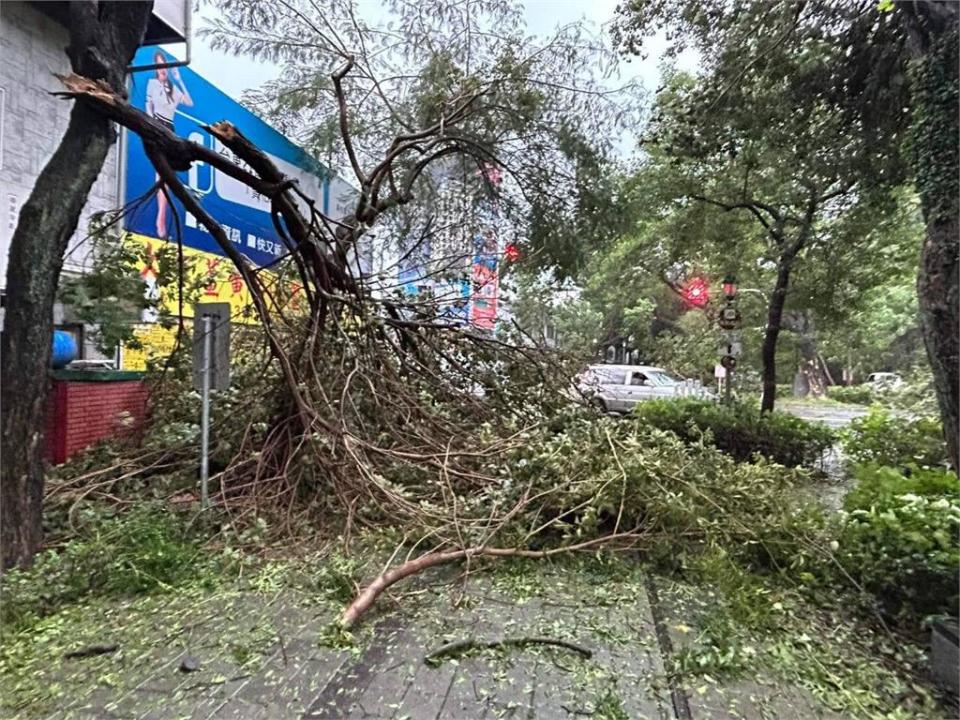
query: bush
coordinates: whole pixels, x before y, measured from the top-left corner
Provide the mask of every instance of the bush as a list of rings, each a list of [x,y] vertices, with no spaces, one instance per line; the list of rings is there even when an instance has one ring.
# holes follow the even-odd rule
[[[727,406],[696,399],[646,401],[635,408],[635,415],[642,423],[673,432],[689,443],[697,441],[706,434],[717,448],[740,461],[750,461],[757,453],[785,466],[811,465],[836,441],[833,432],[822,424],[808,422],[786,413],[761,414],[756,408],[744,405]]]
[[[793,397],[793,388],[791,384],[776,384],[775,397],[777,399],[785,399]]]
[[[849,386],[836,385],[827,387],[826,393],[827,397],[833,400],[844,403],[868,405],[875,401],[874,393],[871,387],[867,385],[855,385]]]
[[[895,468],[864,465],[856,469],[857,486],[845,499],[838,558],[845,569],[879,600],[884,610],[891,615],[922,617],[934,613],[957,614],[960,555],[960,483],[955,473],[936,469],[917,469],[905,475]]]
[[[72,540],[60,548],[40,552],[30,570],[10,570],[3,576],[3,599],[0,623],[5,627],[23,626],[54,611],[58,607],[87,597],[143,594],[181,584],[198,574],[195,564],[198,549],[184,539],[181,526],[174,515],[147,507],[113,519],[99,518],[90,533]]]
[[[891,466],[915,465],[922,467],[943,466],[947,460],[947,451],[940,420],[932,418],[909,419],[894,417],[888,411],[874,406],[866,416],[854,419],[842,434],[844,452],[851,464],[873,463],[878,465]]]
[[[497,462],[502,481],[498,490],[466,499],[463,516],[481,516],[492,507],[509,508],[536,500],[536,513],[528,510],[510,522],[497,542],[505,547],[533,543],[539,547],[587,540],[614,531],[637,530],[647,539],[640,546],[654,563],[670,568],[711,548],[724,548],[732,560],[757,569],[796,567],[808,562],[802,548],[817,542],[823,527],[823,514],[803,507],[791,489],[805,484],[809,476],[804,470],[786,468],[761,459],[754,463],[741,463],[706,443],[686,443],[674,434],[637,423],[595,418],[571,419],[560,433],[551,434],[543,430],[532,433],[525,445]],[[531,538],[531,526],[542,528]],[[477,531],[487,532],[481,523]]]

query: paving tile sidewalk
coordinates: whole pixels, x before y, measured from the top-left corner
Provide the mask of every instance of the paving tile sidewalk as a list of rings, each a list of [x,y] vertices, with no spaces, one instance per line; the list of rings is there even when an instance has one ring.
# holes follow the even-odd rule
[[[400,602],[385,596],[366,620],[359,650],[324,648],[318,640],[336,610],[282,593],[271,595],[240,594],[184,608],[175,627],[156,629],[165,642],[148,642],[141,653],[121,653],[65,663],[56,671],[75,696],[47,718],[61,720],[69,718],[230,720],[339,719],[375,720],[572,719],[592,717],[602,720],[706,720],[710,718],[829,717],[792,689],[757,682],[721,685],[704,695],[670,684],[663,652],[669,650],[675,610],[651,607],[649,581],[593,577],[546,565],[516,575],[518,588],[485,574],[472,575],[465,589],[456,580],[458,570],[451,568],[410,582]],[[428,665],[424,656],[452,641],[472,640],[483,643],[532,637],[558,638],[590,650],[589,660],[570,649],[530,643],[469,652]],[[182,673],[179,666],[188,653],[201,667],[196,672]]]

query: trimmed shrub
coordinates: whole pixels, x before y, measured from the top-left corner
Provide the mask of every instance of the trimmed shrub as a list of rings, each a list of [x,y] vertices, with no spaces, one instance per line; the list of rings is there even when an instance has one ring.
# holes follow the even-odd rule
[[[742,404],[730,407],[698,399],[653,400],[639,404],[635,410],[635,416],[644,424],[673,432],[688,442],[697,442],[705,438],[719,449],[739,461],[750,461],[758,454],[785,466],[812,465],[835,441],[835,434],[823,424],[808,422],[789,414],[777,412],[762,414],[756,408]]]
[[[867,385],[855,385],[849,386],[836,385],[827,387],[826,394],[829,399],[844,403],[868,405],[872,403],[875,398],[874,393],[871,387]]]
[[[793,397],[793,388],[791,384],[776,384],[775,399],[785,399]]]
[[[932,418],[909,419],[894,417],[885,409],[874,406],[866,416],[854,419],[842,434],[844,452],[851,464],[873,463],[877,465],[892,466],[913,465],[923,467],[943,466],[947,460],[947,451],[940,420]]]
[[[864,465],[856,469],[857,486],[846,497],[837,556],[843,567],[869,591],[877,597],[884,611],[892,615],[921,617],[937,613],[957,614],[958,588],[960,581],[960,483],[955,473],[937,469],[916,469],[906,475],[895,468]]]

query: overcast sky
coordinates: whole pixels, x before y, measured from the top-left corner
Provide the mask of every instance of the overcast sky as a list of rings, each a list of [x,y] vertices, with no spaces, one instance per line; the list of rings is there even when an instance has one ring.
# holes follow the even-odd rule
[[[279,70],[277,66],[243,57],[234,57],[211,49],[205,39],[194,34],[191,68],[233,98],[239,99],[246,90],[258,87],[278,74]],[[586,21],[593,30],[607,32],[619,0],[525,0],[524,5],[528,34],[544,36],[559,26],[578,21]],[[653,38],[648,45],[646,59],[633,58],[629,63],[622,63],[619,78],[610,79],[611,85],[619,85],[631,79],[637,79],[647,91],[652,93],[659,84],[661,56],[666,46],[663,38]],[[206,18],[215,17],[218,11],[214,4],[205,4],[195,16],[194,27],[203,27]],[[376,0],[360,0],[360,13],[364,14],[365,6],[370,6],[375,13],[381,4]],[[633,142],[625,138],[620,152],[631,154]],[[690,70],[694,62],[688,57],[681,57],[678,64]],[[169,51],[178,56],[182,56],[182,47],[170,46]]]
[[[237,58],[212,50],[205,39],[193,35],[193,60],[190,67],[234,98],[240,97],[244,91],[256,87],[275,77],[278,71],[278,67],[241,57]],[[605,30],[613,19],[618,0],[524,0],[528,34],[546,35],[558,26],[577,21],[586,21],[596,30]],[[635,59],[622,67],[623,77],[638,77],[649,91],[654,90],[658,84],[660,56],[664,48],[663,40],[655,37],[650,44],[648,56],[645,60]],[[195,19],[195,26],[202,26],[206,18],[215,16],[218,11],[212,5],[204,5]],[[175,46],[171,46],[171,51],[178,56],[183,52]],[[367,3],[361,1],[361,12]]]

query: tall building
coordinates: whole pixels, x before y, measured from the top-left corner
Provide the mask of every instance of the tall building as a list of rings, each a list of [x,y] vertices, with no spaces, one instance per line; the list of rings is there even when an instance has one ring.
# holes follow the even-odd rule
[[[397,282],[407,295],[422,303],[430,303],[438,316],[486,330],[494,330],[500,313],[499,277],[508,228],[503,218],[497,198],[501,183],[498,169],[491,166],[480,172],[474,164],[458,159],[439,164],[431,170],[430,180],[435,193],[429,202],[421,202],[419,208],[400,231],[399,256],[396,265]]]

